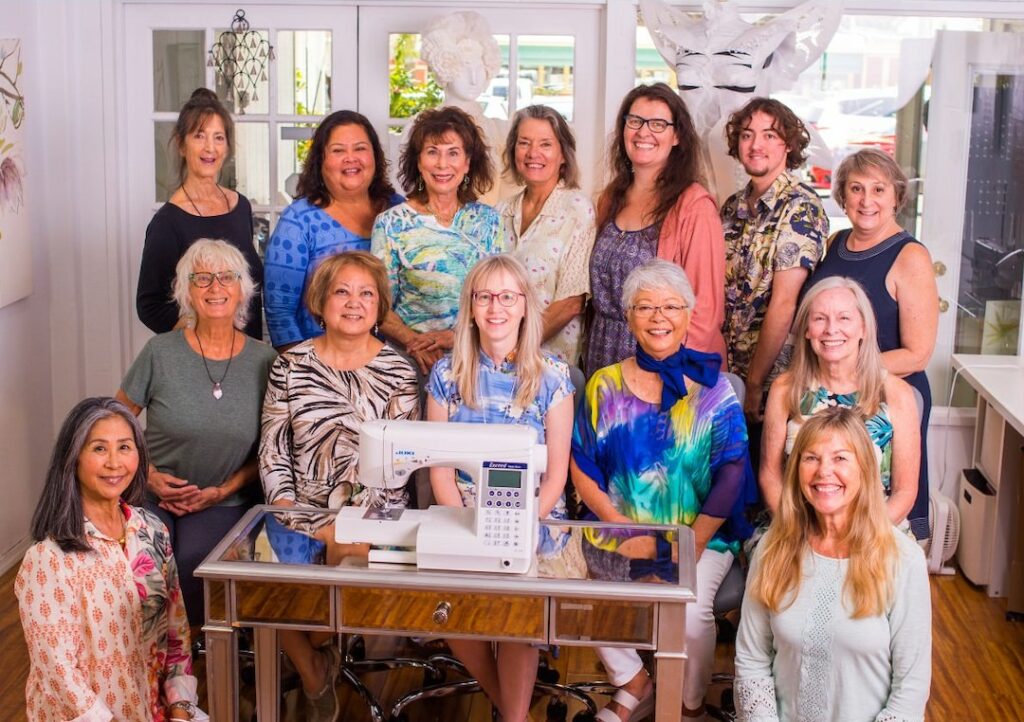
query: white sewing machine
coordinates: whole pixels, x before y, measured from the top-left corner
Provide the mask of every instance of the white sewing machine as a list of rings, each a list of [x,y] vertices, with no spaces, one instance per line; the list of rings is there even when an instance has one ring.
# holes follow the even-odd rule
[[[546,470],[547,454],[534,429],[517,425],[378,420],[365,423],[360,430],[359,480],[365,487],[386,489],[406,486],[416,469],[424,467],[454,467],[471,476],[476,488],[476,507],[432,506],[425,510],[387,508],[374,503],[367,507],[342,507],[335,522],[335,537],[339,543],[365,543],[386,547],[414,547],[414,553],[371,548],[370,560],[417,564],[418,568],[431,569],[520,573],[528,572],[535,558],[538,530],[538,491],[540,475]]]

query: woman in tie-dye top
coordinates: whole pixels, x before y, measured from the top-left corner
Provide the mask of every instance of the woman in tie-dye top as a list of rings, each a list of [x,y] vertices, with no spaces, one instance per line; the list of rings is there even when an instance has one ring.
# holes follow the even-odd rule
[[[669,261],[654,259],[631,271],[623,286],[623,302],[631,332],[638,342],[636,356],[596,371],[589,380],[573,433],[571,477],[591,517],[605,522],[682,524],[693,528],[696,546],[697,602],[686,609],[687,661],[683,687],[684,717],[703,715],[703,699],[710,677],[716,640],[711,605],[718,587],[731,565],[740,541],[727,521],[735,512],[743,490],[748,438],[741,406],[728,380],[719,374],[720,355],[690,351],[684,344],[695,296],[684,271]],[[653,702],[653,686],[635,649],[601,648],[597,650],[611,681],[621,689],[597,718],[609,722],[642,717]],[[651,537],[594,532],[584,550],[592,574],[602,574],[623,557],[629,558],[631,577],[655,574],[671,579],[670,551],[651,543]]]

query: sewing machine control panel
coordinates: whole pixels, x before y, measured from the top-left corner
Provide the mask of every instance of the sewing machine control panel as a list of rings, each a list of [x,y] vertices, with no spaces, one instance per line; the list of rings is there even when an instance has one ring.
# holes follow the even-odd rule
[[[521,548],[523,543],[523,530],[530,505],[526,499],[525,478],[527,471],[525,464],[494,462],[485,462],[484,467],[485,475],[479,512],[483,540],[486,545],[497,547]]]

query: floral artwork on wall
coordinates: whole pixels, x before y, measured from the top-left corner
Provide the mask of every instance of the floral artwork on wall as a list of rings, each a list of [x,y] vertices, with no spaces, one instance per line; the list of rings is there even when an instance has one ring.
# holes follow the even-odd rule
[[[24,126],[26,111],[23,77],[22,48],[20,39],[0,39],[0,308],[29,295],[32,290],[31,249],[29,235],[29,219],[25,201]]]

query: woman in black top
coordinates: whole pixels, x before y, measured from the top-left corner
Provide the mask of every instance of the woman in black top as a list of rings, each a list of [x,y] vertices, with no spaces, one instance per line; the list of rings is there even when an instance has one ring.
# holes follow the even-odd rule
[[[240,250],[247,262],[257,289],[250,302],[249,319],[244,330],[251,338],[262,339],[262,296],[259,292],[263,279],[263,266],[253,242],[252,210],[248,199],[235,191],[219,186],[218,179],[224,163],[233,150],[234,127],[232,118],[213,92],[205,88],[198,88],[180,111],[171,139],[179,154],[178,187],[165,205],[156,212],[147,229],[137,291],[136,306],[139,319],[155,333],[165,333],[180,325],[178,307],[172,299],[172,286],[177,262],[192,243],[201,238],[224,240]]]

